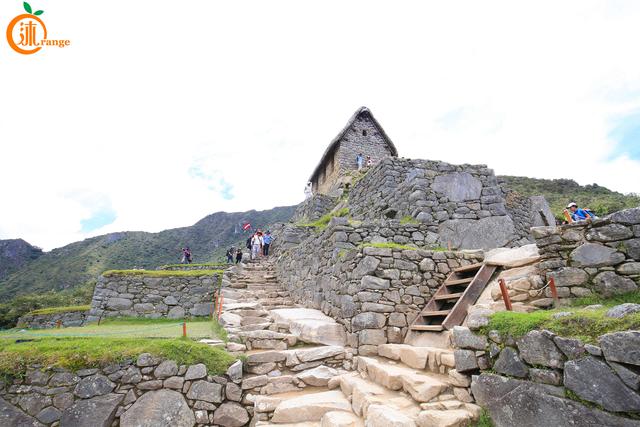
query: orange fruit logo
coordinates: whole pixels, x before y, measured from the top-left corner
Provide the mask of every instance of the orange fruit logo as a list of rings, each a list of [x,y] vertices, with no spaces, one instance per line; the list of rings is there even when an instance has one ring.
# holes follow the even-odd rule
[[[70,45],[70,40],[52,40],[48,38],[47,29],[45,24],[39,16],[45,13],[41,10],[33,11],[30,3],[24,2],[23,4],[24,8],[27,13],[21,14],[12,19],[7,28],[6,34],[8,43],[13,50],[21,54],[28,55],[33,54],[39,51],[44,47],[52,46],[65,47]]]

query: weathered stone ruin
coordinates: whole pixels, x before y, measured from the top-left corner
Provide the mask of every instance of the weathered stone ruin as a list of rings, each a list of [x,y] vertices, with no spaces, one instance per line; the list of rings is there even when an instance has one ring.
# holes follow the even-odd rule
[[[625,210],[593,222],[556,226],[544,197],[523,197],[500,184],[492,170],[483,165],[453,165],[437,161],[403,159],[368,109],[360,108],[328,148],[311,177],[315,195],[300,205],[291,223],[274,226],[273,256],[226,269],[221,279],[224,302],[219,320],[230,341],[206,341],[211,346],[221,346],[241,358],[223,375],[210,375],[202,365],[182,366],[146,355],[112,366],[75,372],[30,366],[26,378],[0,384],[0,421],[52,427],[101,425],[206,426],[389,427],[460,427],[474,425],[486,409],[497,427],[528,426],[640,426],[640,332],[633,330],[602,334],[594,343],[535,329],[518,338],[486,328],[492,314],[506,309],[499,285],[501,281],[515,312],[528,312],[561,304],[564,299],[597,294],[608,296],[636,289],[640,281],[640,208]],[[133,274],[101,278],[95,292],[91,316],[189,317],[211,315],[218,277],[146,277]],[[640,310],[640,304],[622,304],[606,314],[619,318]],[[355,157],[359,153],[373,157],[374,165],[357,172]],[[548,279],[554,278],[560,301],[554,301]]]
[[[309,180],[312,184],[313,192],[338,198],[351,182],[351,172],[358,170],[356,157],[360,152],[365,156],[370,156],[374,164],[389,156],[398,156],[397,150],[380,125],[367,107],[361,107],[354,114],[343,129],[332,141],[324,153],[319,163],[314,170]]]
[[[317,193],[299,207],[294,217],[296,221],[316,219],[337,207],[347,207],[352,219],[370,221],[412,219],[428,227],[428,234],[436,236],[432,243],[442,247],[458,249],[488,249],[507,246],[515,246],[534,242],[528,230],[533,226],[556,224],[548,206],[543,197],[525,198],[501,186],[492,170],[484,165],[454,165],[438,161],[397,158],[397,151],[369,110],[364,107],[356,112],[345,128],[331,144],[311,177]],[[356,155],[360,152],[375,159],[373,166],[356,173]]]

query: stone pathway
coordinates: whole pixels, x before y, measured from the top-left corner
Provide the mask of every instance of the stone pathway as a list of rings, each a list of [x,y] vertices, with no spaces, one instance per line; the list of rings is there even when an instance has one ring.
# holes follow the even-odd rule
[[[386,426],[420,426],[451,427],[468,425],[479,417],[480,410],[468,392],[470,378],[456,372],[453,351],[434,347],[418,347],[406,344],[386,344],[378,346],[378,356],[358,356],[353,349],[345,345],[345,332],[342,326],[321,312],[296,305],[286,290],[279,284],[272,264],[265,259],[232,270],[228,286],[222,290],[225,297],[221,322],[229,334],[228,351],[246,354],[242,387],[247,394],[245,399],[255,405],[251,426],[309,426],[336,427],[359,426],[379,427]]]

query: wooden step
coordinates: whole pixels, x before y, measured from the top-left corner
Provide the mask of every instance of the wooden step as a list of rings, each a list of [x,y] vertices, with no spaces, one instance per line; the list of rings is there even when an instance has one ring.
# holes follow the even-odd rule
[[[457,325],[461,325],[467,314],[467,310],[478,298],[491,278],[497,267],[479,263],[462,267],[451,272],[440,288],[434,293],[432,297],[415,319],[410,327],[410,330],[436,332],[450,330]],[[464,287],[464,289],[455,289],[456,292],[449,292],[450,286],[457,286]],[[473,276],[462,279],[456,278],[463,274]],[[443,302],[447,302],[446,307],[452,306],[447,310],[442,310]],[[441,323],[439,324],[424,324],[426,323]]]
[[[441,316],[447,316],[450,312],[452,310],[440,310],[436,311],[425,311],[420,314],[422,317]]]
[[[483,263],[475,263],[477,264],[473,264],[461,267],[456,268],[452,271],[457,272],[467,272],[480,269],[483,265]]]
[[[473,281],[474,277],[470,277],[468,278],[459,279],[451,280],[446,280],[444,283],[445,286],[452,286],[464,284],[467,284]]]
[[[437,300],[447,300],[460,298],[463,294],[463,292],[457,292],[459,293],[454,293],[438,295],[434,296],[434,299]]]
[[[444,330],[443,326],[441,325],[421,325],[415,324],[410,327],[411,330],[422,331],[426,331],[439,332]]]

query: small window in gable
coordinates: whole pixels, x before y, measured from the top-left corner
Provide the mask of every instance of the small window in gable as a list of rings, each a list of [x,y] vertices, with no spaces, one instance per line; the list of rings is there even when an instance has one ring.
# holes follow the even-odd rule
[[[362,134],[363,136],[367,136],[367,131],[366,130],[362,130]]]

